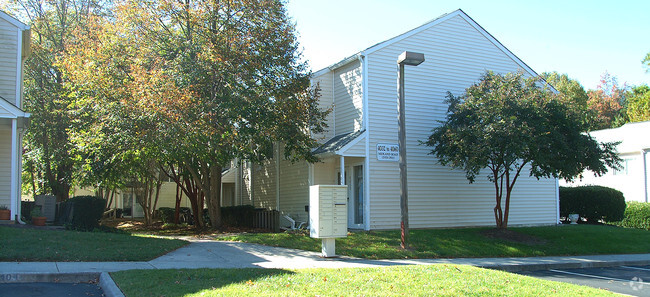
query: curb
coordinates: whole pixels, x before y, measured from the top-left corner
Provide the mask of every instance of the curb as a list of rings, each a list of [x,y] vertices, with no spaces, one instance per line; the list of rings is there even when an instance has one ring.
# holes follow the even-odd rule
[[[56,283],[94,283],[98,282],[100,274],[98,273],[15,273],[11,274],[0,274],[0,283],[31,283],[35,282]]]
[[[17,283],[96,283],[103,290],[105,297],[125,297],[125,296],[107,272],[103,272],[99,273],[26,273],[4,274],[0,274],[0,284]]]
[[[533,264],[521,264],[489,265],[476,265],[476,267],[498,270],[509,272],[531,271],[555,269],[568,269],[593,268],[638,265],[650,265],[650,260],[639,260],[637,261],[600,261],[584,262],[580,261],[564,263]]]
[[[103,290],[106,297],[125,297],[125,296],[119,288],[111,277],[109,273],[105,272],[102,272],[99,279],[99,284],[102,289]]]

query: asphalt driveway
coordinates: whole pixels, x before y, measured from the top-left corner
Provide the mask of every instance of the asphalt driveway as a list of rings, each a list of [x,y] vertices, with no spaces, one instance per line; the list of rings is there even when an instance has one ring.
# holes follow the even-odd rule
[[[650,297],[650,265],[640,266],[634,265],[632,266],[622,266],[595,268],[567,269],[556,269],[533,271],[527,271],[517,272],[520,274],[548,280],[564,282],[604,289],[609,291],[633,296]]]

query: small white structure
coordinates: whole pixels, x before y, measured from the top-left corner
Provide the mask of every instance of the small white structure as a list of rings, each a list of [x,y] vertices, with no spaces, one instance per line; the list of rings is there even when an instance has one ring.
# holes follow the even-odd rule
[[[585,171],[581,180],[576,180],[573,182],[560,181],[562,186],[598,185],[613,188],[622,192],[626,201],[649,202],[650,172],[650,121],[644,122],[628,123],[618,128],[599,130],[590,132],[590,135],[595,138],[598,142],[621,142],[617,147],[618,156],[622,159],[621,168],[617,170],[611,169],[604,175],[600,177],[594,176],[593,172]]]
[[[4,12],[0,10],[0,206],[7,206],[11,211],[11,218],[13,219],[20,215],[22,138],[29,114],[22,111],[23,95],[23,66],[24,62],[30,54],[30,31],[29,27]]]
[[[313,238],[322,238],[322,257],[335,257],[335,238],[340,238],[347,237],[348,225],[347,220],[348,216],[347,201],[347,186],[343,185],[314,185],[310,187],[310,236]]]
[[[406,69],[406,89],[405,100],[409,206],[410,228],[473,226],[494,226],[494,185],[484,176],[477,177],[475,184],[469,184],[463,172],[439,165],[435,157],[429,155],[430,149],[420,144],[446,116],[448,106],[444,99],[448,91],[460,96],[465,89],[478,81],[487,70],[502,73],[521,71],[529,76],[537,76],[535,72],[461,10],[456,10],[400,35],[370,47],[314,73],[312,82],[321,88],[320,107],[333,109],[327,120],[329,131],[314,137],[323,143],[315,152],[322,161],[314,164],[303,162],[293,163],[282,158],[282,146],[275,147],[275,157],[260,166],[240,161],[233,167],[238,169],[234,184],[235,194],[234,201],[291,214],[297,220],[305,221],[308,214],[305,209],[315,206],[309,202],[309,187],[315,185],[348,185],[348,228],[366,230],[400,228],[400,208],[397,125],[397,58],[404,51],[423,53],[427,61],[416,67]],[[524,172],[517,182],[510,207],[509,225],[557,224],[559,218],[557,179],[535,179]]]

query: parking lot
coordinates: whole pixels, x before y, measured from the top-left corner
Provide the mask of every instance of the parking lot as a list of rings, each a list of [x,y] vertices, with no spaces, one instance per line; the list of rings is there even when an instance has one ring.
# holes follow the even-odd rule
[[[599,268],[565,269],[556,269],[546,270],[517,272],[520,274],[548,280],[558,281],[604,289],[613,292],[635,296],[650,297],[650,265],[644,266],[622,266]]]

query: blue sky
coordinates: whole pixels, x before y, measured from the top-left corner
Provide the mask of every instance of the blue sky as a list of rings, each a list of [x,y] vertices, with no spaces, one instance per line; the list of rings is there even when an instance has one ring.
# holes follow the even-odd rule
[[[650,84],[650,74],[640,62],[650,50],[650,1],[645,0],[633,1],[577,1],[573,0],[519,1],[502,1],[378,0],[289,0],[287,9],[296,25],[304,55],[314,71],[321,69],[361,50],[423,24],[441,15],[460,8],[527,64],[537,72],[558,71],[578,80],[586,89],[595,89],[602,74],[606,71],[618,78],[619,83],[631,85]]]

